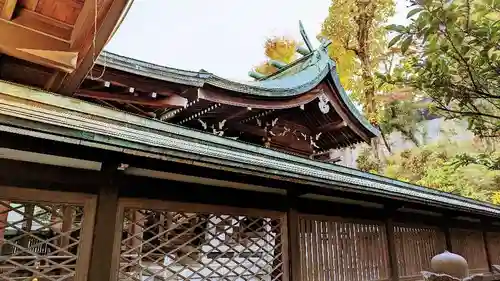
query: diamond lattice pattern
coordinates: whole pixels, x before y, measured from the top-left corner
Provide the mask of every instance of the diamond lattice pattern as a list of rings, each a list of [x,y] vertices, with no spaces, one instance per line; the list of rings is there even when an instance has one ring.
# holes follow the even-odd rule
[[[119,271],[119,280],[135,281],[180,280],[262,280],[274,281],[282,279],[283,271],[283,266],[281,232],[281,220],[262,217],[219,215],[206,213],[166,212],[149,210],[125,209]]]
[[[0,280],[12,281],[16,280],[63,281],[73,280],[75,274],[78,251],[81,224],[83,217],[83,206],[49,204],[0,201]]]

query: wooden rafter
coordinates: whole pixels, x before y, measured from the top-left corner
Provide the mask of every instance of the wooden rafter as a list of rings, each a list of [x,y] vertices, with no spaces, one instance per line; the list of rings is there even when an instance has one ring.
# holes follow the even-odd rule
[[[77,66],[77,70],[63,78],[60,89],[50,89],[65,94],[72,95],[78,88],[93,66],[97,55],[100,53],[114,31],[119,21],[122,17],[130,0],[102,0],[97,12],[97,33],[94,35],[95,7],[95,0],[86,0],[83,8],[76,22],[71,38],[71,48],[79,50],[80,54]]]
[[[0,51],[5,54],[21,59],[29,61],[52,68],[68,72],[74,71],[74,62],[78,54],[75,52],[70,52],[70,43],[65,40],[42,32],[4,19],[0,19]]]
[[[89,91],[81,91],[74,94],[77,96],[97,99],[99,100],[116,101],[126,103],[136,104],[149,106],[154,107],[184,107],[187,103],[187,99],[177,95],[173,95],[168,97],[163,98],[153,99],[146,98],[133,96],[125,94],[115,94],[103,92]]]
[[[16,10],[16,16],[12,18],[12,22],[19,24],[31,29],[40,30],[45,32],[50,35],[70,42],[73,26],[71,25],[53,18],[37,13],[30,9],[26,8]]]

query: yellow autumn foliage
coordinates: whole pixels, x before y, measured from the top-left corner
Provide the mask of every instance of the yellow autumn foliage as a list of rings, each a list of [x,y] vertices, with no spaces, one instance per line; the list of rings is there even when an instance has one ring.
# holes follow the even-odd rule
[[[329,9],[329,13],[322,26],[321,36],[328,38],[333,42],[330,46],[329,51],[330,57],[336,61],[337,67],[342,85],[350,92],[352,97],[360,102],[365,103],[364,96],[365,82],[361,76],[361,60],[354,50],[366,50],[369,60],[368,64],[373,73],[379,68],[380,58],[384,55],[387,50],[387,45],[385,25],[388,18],[394,14],[395,10],[395,5],[393,0],[373,0],[369,1],[349,0],[333,0]],[[368,32],[368,39],[364,45],[357,40],[358,33]],[[369,25],[362,25],[356,20],[361,16],[371,18]]]
[[[496,191],[494,192],[493,192],[491,196],[491,200],[493,204],[500,205],[500,191]]]
[[[264,51],[267,58],[271,60],[275,60],[283,63],[288,64],[292,62],[298,58],[296,51],[299,43],[293,39],[282,36],[283,37],[274,37],[267,39],[264,45]],[[277,71],[277,68],[273,66],[268,62],[264,62],[253,69],[253,70],[264,75],[269,75]]]

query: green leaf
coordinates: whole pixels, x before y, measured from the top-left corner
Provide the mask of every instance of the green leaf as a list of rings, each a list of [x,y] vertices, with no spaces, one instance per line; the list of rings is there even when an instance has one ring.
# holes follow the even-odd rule
[[[496,50],[496,49],[497,48],[493,47],[489,49],[487,53],[489,59],[490,57],[490,60],[493,54]]]
[[[410,36],[405,39],[401,45],[401,50],[402,54],[405,54],[412,42],[412,37]]]
[[[402,38],[403,34],[400,34],[396,36],[388,43],[388,48],[390,48],[398,42]]]
[[[429,35],[430,35],[434,32],[433,31],[430,27],[426,29],[425,30],[423,37],[423,42],[426,42],[427,39]]]
[[[391,31],[404,32],[406,31],[406,27],[402,25],[398,25],[392,24],[388,26],[387,25],[387,30]]]
[[[407,18],[410,18],[416,14],[422,11],[423,10],[424,10],[423,8],[419,7],[420,8],[416,8],[412,10],[407,14]]]

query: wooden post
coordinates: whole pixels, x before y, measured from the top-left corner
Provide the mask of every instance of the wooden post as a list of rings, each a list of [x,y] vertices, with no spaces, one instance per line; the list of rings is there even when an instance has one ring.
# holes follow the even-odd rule
[[[8,206],[10,205],[10,202],[6,201],[1,201],[0,208],[0,256],[2,253],[2,248],[4,241],[4,237],[5,229],[7,228],[8,224],[8,216],[10,209]]]
[[[491,252],[489,249],[489,241],[488,234],[484,226],[483,227],[483,232],[482,230],[484,244],[486,257],[487,257],[488,269],[489,267],[490,272],[493,272],[492,261]]]
[[[453,250],[452,248],[451,235],[450,228],[445,224],[442,228],[443,234],[444,232],[446,250],[450,252],[454,251]]]
[[[63,206],[62,209],[63,219],[61,227],[61,234],[62,232],[60,244],[61,249],[65,249],[60,252],[59,255],[67,255],[67,252],[70,252],[70,249],[66,247],[68,247],[70,239],[72,227],[74,222],[73,211],[72,207],[70,206]]]
[[[300,243],[299,238],[300,240],[299,217],[297,211],[292,208],[287,211],[287,229],[288,233],[287,238],[288,250],[287,255],[288,253],[289,276],[288,280],[293,281],[301,281],[301,274]]]
[[[88,280],[116,281],[117,259],[119,260],[119,247],[116,247],[115,237],[120,237],[117,232],[121,233],[122,223],[122,218],[123,214],[119,212],[118,199],[118,187],[110,182],[106,182],[100,189],[96,211],[96,217],[94,230],[94,234]]]
[[[24,215],[25,221],[23,222],[22,229],[26,232],[30,233],[32,229],[33,220],[34,212],[34,205],[32,204],[25,204],[24,207]],[[24,248],[24,249],[28,249],[29,247],[29,242],[30,236],[26,235],[20,240],[20,246]]]
[[[389,263],[391,271],[391,280],[394,281],[398,281],[399,279],[399,271],[397,259],[397,258],[394,235],[394,226],[393,222],[391,218],[387,218],[385,221],[385,225],[387,242],[388,247]]]

